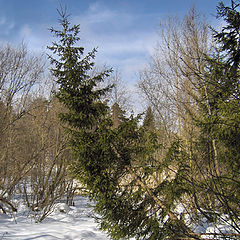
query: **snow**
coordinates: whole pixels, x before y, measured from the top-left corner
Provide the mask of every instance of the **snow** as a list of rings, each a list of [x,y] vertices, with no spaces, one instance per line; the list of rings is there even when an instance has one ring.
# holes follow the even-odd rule
[[[19,202],[18,212],[14,215],[5,215],[0,213],[0,240],[14,239],[19,240],[55,240],[59,239],[70,240],[105,240],[109,239],[106,234],[97,229],[97,224],[93,217],[91,202],[85,197],[77,196],[75,199],[75,206],[70,206],[70,207],[63,203],[57,203],[54,208],[52,212],[43,222],[39,223],[35,223],[34,217],[31,217],[27,208]]]
[[[0,213],[0,240],[41,240],[56,240],[60,239],[69,240],[108,240],[110,239],[107,234],[100,231],[93,216],[93,204],[86,197],[76,196],[74,199],[75,206],[69,206],[64,203],[56,203],[50,215],[46,217],[42,223],[36,223],[36,218],[22,202],[18,200],[18,212],[13,215],[8,215]],[[231,224],[223,224],[221,223],[217,224],[209,223],[204,217],[197,226],[191,224],[191,228],[196,232],[201,233],[234,233],[233,229],[230,228]],[[178,205],[176,209],[175,208],[176,213],[182,213],[184,209],[183,205]],[[202,238],[213,239],[222,239],[212,235],[207,235]],[[190,219],[186,219],[186,222],[191,222]],[[227,216],[223,220],[227,221]]]

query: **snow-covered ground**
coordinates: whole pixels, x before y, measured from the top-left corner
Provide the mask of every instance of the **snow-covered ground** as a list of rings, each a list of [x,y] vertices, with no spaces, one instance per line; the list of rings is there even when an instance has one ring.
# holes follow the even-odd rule
[[[29,211],[20,201],[18,204],[18,212],[12,216],[0,213],[0,240],[55,240],[59,239],[70,240],[109,240],[108,236],[97,228],[97,224],[94,219],[92,210],[93,210],[92,204],[86,197],[76,196],[74,200],[75,206],[70,207],[63,203],[57,203],[49,216],[41,223],[35,223],[34,217],[29,216]],[[233,233],[234,231],[228,225],[220,224],[216,226],[211,224],[204,220],[202,223],[197,226],[192,226],[193,230],[200,233]],[[202,238],[215,239],[223,239],[219,237],[206,235]],[[240,239],[236,237],[231,239]]]
[[[15,216],[7,216],[1,213],[0,214],[0,240],[46,240],[55,240],[59,239],[70,240],[105,240],[109,239],[106,234],[97,229],[97,224],[92,216],[92,209],[91,204],[88,199],[80,196],[75,197],[75,207],[69,207],[62,203],[58,203],[55,207],[54,211],[41,223],[35,223],[34,218],[30,218],[26,208],[22,207],[18,208],[19,209]]]

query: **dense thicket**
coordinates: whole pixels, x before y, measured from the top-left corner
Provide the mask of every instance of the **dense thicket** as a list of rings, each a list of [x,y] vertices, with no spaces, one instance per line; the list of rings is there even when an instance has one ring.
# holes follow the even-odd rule
[[[66,125],[71,136],[71,145],[75,159],[71,167],[76,176],[89,190],[89,196],[96,201],[95,211],[100,214],[99,221],[102,229],[107,231],[115,239],[135,237],[137,239],[160,239],[190,237],[197,239],[201,238],[197,227],[207,221],[216,226],[223,223],[230,226],[232,232],[238,231],[238,193],[234,190],[238,188],[239,167],[238,169],[239,151],[237,140],[239,127],[238,122],[238,94],[239,88],[237,54],[238,49],[232,46],[238,42],[237,25],[238,18],[237,5],[233,3],[231,8],[219,5],[219,15],[226,17],[228,26],[221,33],[215,32],[212,45],[207,26],[198,16],[194,8],[177,27],[174,22],[169,22],[167,32],[163,34],[167,46],[161,48],[165,55],[165,59],[155,58],[150,70],[144,72],[140,87],[148,98],[158,116],[157,125],[153,117],[153,113],[149,107],[142,127],[137,118],[124,116],[118,104],[114,104],[112,113],[102,99],[109,89],[100,89],[97,84],[103,81],[109,72],[105,71],[95,76],[89,74],[94,65],[95,49],[84,57],[84,49],[75,45],[78,40],[79,26],[71,27],[64,12],[60,14],[62,30],[51,30],[60,40],[50,48],[59,58],[50,58],[55,66],[53,70],[60,87],[57,96],[69,111],[60,117]],[[162,99],[158,92],[149,90],[156,85],[161,87]],[[166,87],[161,80],[171,84]],[[153,78],[161,82],[152,83]],[[226,111],[232,107],[232,114]],[[234,121],[233,125],[228,121]]]
[[[54,96],[40,96],[37,83],[43,81],[44,66],[41,59],[28,55],[25,47],[15,49],[8,46],[0,49],[0,134],[0,209],[5,213],[17,210],[14,198],[22,197],[37,221],[42,221],[47,215],[56,201],[65,197],[70,205],[76,186],[73,179],[78,180],[79,186],[86,188],[88,196],[95,201],[96,218],[102,230],[106,230],[112,239],[128,239],[132,237],[136,239],[202,239],[201,226],[208,223],[226,238],[219,227],[226,225],[230,233],[240,233],[240,197],[239,193],[240,163],[240,119],[239,64],[240,60],[239,39],[240,14],[238,1],[231,1],[232,5],[228,8],[221,1],[217,8],[219,18],[223,19],[226,23],[220,31],[212,30],[194,8],[182,19],[169,18],[162,27],[160,44],[146,69],[141,72],[138,86],[149,103],[146,112],[137,116],[127,116],[121,107],[126,107],[126,98],[119,86],[119,74],[115,73],[114,80],[109,79],[112,70],[96,71],[94,60],[96,48],[86,54],[83,47],[79,46],[79,25],[71,26],[65,11],[60,9],[60,29],[49,29],[57,39],[48,49],[53,53],[49,57],[52,66],[51,71],[57,85]]]
[[[147,127],[139,127],[137,118],[120,117],[118,123],[113,125],[110,112],[106,104],[101,100],[104,93],[108,91],[108,88],[102,89],[97,88],[97,83],[103,81],[109,72],[105,71],[95,76],[88,74],[94,65],[93,61],[95,50],[84,56],[83,48],[77,46],[79,27],[78,25],[71,27],[64,12],[60,12],[61,16],[61,30],[51,30],[60,40],[48,48],[59,57],[55,58],[50,57],[54,67],[52,70],[59,84],[59,91],[56,95],[69,111],[61,115],[61,119],[65,123],[71,138],[70,142],[75,159],[72,164],[72,169],[76,176],[89,190],[89,196],[96,201],[95,211],[101,215],[100,221],[102,229],[108,231],[112,238],[118,238],[135,236],[139,239],[157,239],[168,235],[172,228],[178,229],[178,234],[193,234],[191,230],[172,212],[171,207],[175,204],[174,199],[179,195],[178,190],[174,189],[175,181],[181,181],[181,174],[171,182],[158,182],[160,172],[163,171],[162,163],[156,161],[154,156],[159,147],[156,135],[153,131],[145,131]],[[165,160],[166,166],[173,156],[177,143],[174,143]],[[170,188],[176,193],[175,197],[163,194]]]
[[[239,184],[239,129],[239,21],[239,5],[233,0],[231,7],[227,7],[221,1],[218,7],[218,17],[226,20],[226,26],[219,31],[211,30],[214,38],[209,38],[209,30],[207,24],[202,21],[194,9],[181,21],[169,20],[162,33],[163,46],[159,46],[149,66],[142,72],[139,87],[155,111],[171,143],[174,132],[181,141],[181,146],[177,149],[186,157],[178,160],[184,164],[185,177],[183,182],[178,187],[187,189],[182,197],[183,209],[182,216],[190,218],[192,222],[199,226],[204,225],[204,221],[215,226],[216,230],[224,235],[218,227],[221,223],[226,225],[230,228],[230,232],[239,232],[239,196],[238,192]],[[177,174],[179,169],[174,162],[171,167],[172,174]]]
[[[73,179],[68,171],[68,167],[71,157],[67,148],[67,136],[64,132],[58,120],[58,113],[64,111],[58,101],[45,93],[41,96],[41,90],[45,82],[45,78],[44,74],[45,68],[42,58],[33,56],[27,52],[26,46],[22,46],[15,48],[8,45],[1,47],[0,52],[1,57],[0,64],[0,116],[1,120],[0,129],[0,209],[3,213],[8,213],[12,211],[17,211],[19,204],[24,202],[29,208],[29,215],[33,216],[36,221],[42,221],[51,210],[54,203],[64,197],[68,197],[68,203],[72,202],[72,194],[74,190]]]
[[[205,185],[212,184],[215,177],[220,177],[220,169],[225,167],[220,164],[217,154],[217,139],[205,134],[205,126],[209,126],[203,121],[213,116],[210,91],[211,85],[210,78],[215,78],[211,72],[211,64],[215,62],[207,50],[208,44],[207,31],[204,24],[195,25],[196,13],[193,9],[184,20],[183,27],[180,31],[186,41],[176,38],[176,28],[170,28],[173,40],[172,47],[181,52],[173,52],[168,44],[167,53],[173,53],[168,60],[174,59],[170,66],[175,72],[175,76],[182,78],[174,79],[173,86],[176,96],[171,92],[175,105],[174,114],[169,114],[171,121],[178,121],[176,127],[169,126],[163,116],[168,116],[157,109],[162,121],[156,127],[151,108],[148,109],[143,126],[139,125],[138,118],[133,117],[127,118],[116,103],[111,112],[101,98],[109,91],[109,87],[102,89],[97,86],[108,76],[109,71],[104,71],[93,76],[90,73],[94,65],[95,49],[84,57],[84,49],[77,46],[79,29],[78,25],[71,27],[65,12],[60,12],[61,18],[61,30],[50,29],[59,40],[49,47],[57,57],[50,57],[53,66],[52,70],[57,79],[59,86],[58,99],[64,104],[68,111],[60,116],[71,136],[70,144],[75,158],[72,164],[72,170],[77,178],[89,189],[89,196],[96,201],[95,211],[102,216],[98,219],[101,224],[101,228],[107,231],[115,239],[134,236],[138,239],[157,239],[189,237],[201,238],[194,229],[194,225],[205,217],[213,219],[212,215],[216,215],[214,210],[209,210],[203,197]],[[213,189],[208,193],[211,205],[219,207],[215,193]],[[202,170],[199,164],[206,164],[206,168]],[[177,210],[180,206],[181,211]]]

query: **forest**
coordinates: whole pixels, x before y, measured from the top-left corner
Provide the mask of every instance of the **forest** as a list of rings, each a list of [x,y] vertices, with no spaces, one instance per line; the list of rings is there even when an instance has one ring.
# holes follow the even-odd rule
[[[183,18],[171,17],[160,23],[159,39],[161,39],[151,59],[139,73],[137,87],[141,96],[148,105],[143,113],[135,113],[128,103],[128,96],[121,81],[120,73],[116,70],[95,65],[96,48],[87,53],[80,40],[81,33],[78,25],[72,25],[68,14],[63,7],[59,8],[59,29],[50,28],[53,38],[52,45],[48,46],[48,61],[42,56],[30,53],[24,43],[15,48],[9,44],[0,47],[0,210],[0,214],[10,214],[19,210],[16,203],[20,199],[26,204],[35,222],[43,222],[50,213],[55,203],[63,201],[70,206],[74,204],[74,196],[79,194],[89,197],[95,204],[94,208],[100,228],[113,239],[163,240],[168,239],[240,239],[240,233],[240,54],[240,25],[239,0],[232,0],[229,6],[220,1],[217,7],[217,18],[225,24],[213,28],[196,9],[191,8]],[[201,226],[211,223],[216,228],[217,232],[205,236],[201,231]]]

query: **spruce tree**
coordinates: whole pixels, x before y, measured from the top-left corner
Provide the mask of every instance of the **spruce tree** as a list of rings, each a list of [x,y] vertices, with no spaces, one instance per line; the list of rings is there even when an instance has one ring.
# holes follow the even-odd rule
[[[179,151],[178,142],[173,143],[165,159],[160,162],[155,160],[155,154],[159,147],[156,134],[146,134],[145,128],[139,126],[139,117],[124,117],[114,128],[110,111],[105,103],[100,99],[110,88],[98,89],[96,85],[107,77],[110,71],[105,71],[92,77],[90,73],[94,65],[95,49],[84,57],[84,48],[76,46],[79,40],[79,25],[70,26],[67,15],[64,11],[60,11],[60,20],[61,30],[49,29],[60,40],[49,47],[56,57],[49,56],[53,66],[52,71],[57,80],[59,87],[56,97],[65,105],[67,112],[62,113],[60,117],[70,135],[70,145],[74,158],[71,164],[71,169],[74,175],[88,190],[89,197],[96,201],[95,210],[100,216],[98,220],[102,229],[108,232],[112,239],[118,239],[134,237],[138,239],[167,239],[179,236],[195,236],[189,227],[179,218],[179,214],[174,211],[179,198],[184,194],[185,189],[181,187],[185,171],[181,171],[181,165],[174,179],[168,179],[152,184],[153,175],[154,171],[163,171],[163,165],[168,166],[173,160],[177,161],[183,153]],[[154,166],[150,165],[154,162]]]
[[[78,35],[79,33],[79,25],[75,25],[71,27],[67,17],[66,12],[62,9],[59,13],[61,18],[59,20],[62,30],[56,30],[52,28],[50,30],[55,36],[59,38],[59,42],[53,42],[53,45],[48,47],[57,57],[56,58],[49,56],[51,63],[55,67],[51,69],[53,74],[57,79],[59,90],[57,94],[58,99],[68,108],[69,112],[61,115],[61,119],[69,124],[71,127],[79,129],[83,128],[88,129],[92,128],[97,124],[108,109],[106,105],[100,101],[101,97],[110,89],[108,87],[104,89],[96,89],[97,84],[103,81],[109,74],[111,70],[104,71],[94,76],[89,76],[94,65],[93,61],[96,53],[96,49],[94,49],[85,56],[84,55],[84,48],[76,45],[76,44],[80,39]]]
[[[239,72],[240,60],[240,36],[239,32],[240,28],[240,13],[238,12],[239,6],[236,1],[232,1],[232,5],[229,7],[220,2],[217,8],[219,17],[223,18],[226,22],[226,26],[224,26],[220,32],[214,31],[214,36],[217,43],[216,51],[210,56],[207,57],[208,65],[207,71],[205,77],[206,85],[208,93],[208,101],[211,114],[205,109],[203,103],[200,107],[203,117],[200,121],[201,130],[203,134],[207,135],[211,138],[215,138],[218,144],[218,152],[217,157],[220,164],[222,163],[231,172],[239,173],[240,167],[240,96]],[[223,174],[226,169],[223,169]]]
[[[155,121],[153,112],[151,107],[149,106],[146,111],[145,117],[143,122],[143,126],[148,129],[152,131],[155,129]]]
[[[219,64],[218,59],[214,59],[216,75],[218,85],[219,99],[216,101],[218,116],[221,116],[218,123],[218,130],[216,134],[220,141],[230,150],[232,161],[229,162],[230,166],[235,167],[240,170],[240,94],[240,73],[239,75],[240,67],[240,15],[239,11],[240,5],[239,1],[232,1],[231,7],[225,6],[221,1],[218,7],[218,16],[222,18],[226,21],[227,25],[223,28],[221,32],[215,32],[215,37],[218,42],[221,51],[220,55],[222,60]]]
[[[65,125],[66,130],[70,135],[70,144],[75,160],[71,165],[72,170],[76,177],[84,184],[92,190],[91,192],[94,196],[96,186],[104,186],[104,181],[95,177],[98,173],[100,175],[101,171],[106,165],[101,164],[101,162],[96,160],[96,156],[102,156],[101,149],[105,147],[107,141],[105,142],[105,135],[98,132],[100,126],[108,126],[111,122],[109,117],[107,105],[101,101],[102,96],[111,88],[109,87],[102,89],[97,88],[98,83],[104,80],[109,74],[111,70],[104,71],[91,77],[91,71],[94,66],[94,61],[96,49],[84,55],[84,48],[77,45],[79,41],[79,25],[71,26],[68,20],[68,16],[62,8],[59,12],[60,17],[59,21],[62,28],[59,30],[52,28],[50,30],[59,40],[48,47],[56,56],[49,56],[52,66],[52,74],[56,77],[59,88],[56,95],[60,102],[63,103],[68,111],[60,114],[60,119]]]

